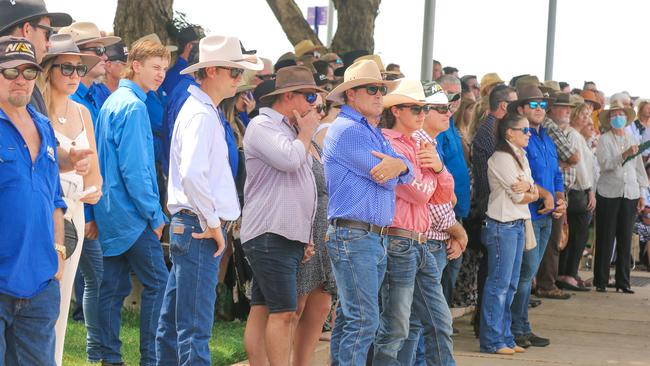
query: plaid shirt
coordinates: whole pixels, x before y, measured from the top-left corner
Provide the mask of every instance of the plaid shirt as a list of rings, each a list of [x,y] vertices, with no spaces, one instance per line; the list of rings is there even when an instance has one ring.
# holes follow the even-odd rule
[[[546,118],[542,126],[546,129],[548,134],[555,144],[559,159],[565,163],[578,151],[578,147],[571,141],[563,130],[553,121],[549,118]],[[568,168],[561,168],[564,181],[564,187],[566,192],[574,186],[576,179],[576,171],[575,166],[571,166]]]
[[[475,204],[473,214],[470,216],[483,218],[487,210],[488,202],[490,191],[488,181],[488,160],[495,151],[496,141],[495,129],[496,123],[496,117],[490,113],[485,120],[480,126],[477,131],[472,142],[471,149],[471,165],[473,180],[473,200]]]

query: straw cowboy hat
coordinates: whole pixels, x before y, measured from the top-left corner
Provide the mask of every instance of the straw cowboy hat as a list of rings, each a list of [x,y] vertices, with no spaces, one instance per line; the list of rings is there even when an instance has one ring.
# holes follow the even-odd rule
[[[243,55],[239,40],[235,37],[231,37],[215,35],[202,38],[199,43],[199,62],[188,67],[181,71],[181,74],[189,74],[207,67],[214,67],[239,68],[259,71],[264,68],[263,60],[253,55]]]
[[[279,70],[275,79],[275,90],[259,98],[263,101],[272,96],[294,91],[305,90],[316,92],[327,93],[324,89],[318,87],[315,82],[312,71],[308,67],[302,66],[289,66]]]
[[[611,127],[610,122],[610,112],[616,110],[624,110],[626,117],[626,126],[630,124],[634,121],[636,115],[635,111],[631,108],[625,107],[621,102],[617,100],[610,105],[609,109],[605,109],[599,113],[599,117],[600,125],[606,130]]]
[[[541,89],[543,93],[547,93],[554,98],[555,94],[562,92],[559,85],[559,82],[551,80],[546,80],[540,87],[540,91]]]
[[[388,108],[396,105],[405,104],[423,105],[427,104],[425,93],[422,84],[419,80],[405,79],[399,79],[400,83],[396,89],[389,94],[386,95],[383,100],[383,107]]]
[[[122,38],[114,36],[110,36],[102,37],[99,28],[94,23],[88,22],[75,22],[68,26],[60,29],[58,33],[61,34],[69,34],[78,47],[90,43],[98,43],[104,46],[108,46],[119,42]]]
[[[294,52],[296,57],[299,58],[306,54],[307,53],[318,51],[327,51],[327,48],[323,46],[317,46],[310,40],[302,40],[294,46]]]
[[[362,56],[356,59],[354,62],[356,62],[360,60],[371,60],[375,62],[378,66],[382,75],[382,76],[387,75],[401,75],[401,73],[396,71],[386,71],[385,67],[379,55],[371,54],[373,55],[368,55]]]
[[[504,83],[504,82],[499,76],[497,73],[487,73],[481,78],[480,83],[480,95],[482,96],[486,96],[487,94],[488,89],[495,84]]]
[[[81,62],[90,70],[100,62],[100,58],[94,55],[85,54],[80,52],[79,49],[69,34],[54,34],[49,38],[50,45],[48,52],[43,58],[41,64],[43,65],[50,60],[59,56],[65,55],[78,56],[81,58]]]
[[[393,81],[383,80],[379,68],[375,62],[370,60],[361,60],[354,63],[347,68],[344,74],[344,81],[328,94],[327,100],[334,102],[344,103],[343,96],[344,92],[353,88],[369,84],[382,84],[387,86],[389,93],[395,90],[401,81],[397,80]]]
[[[152,33],[138,39],[134,42],[133,43],[141,42],[147,40],[153,41],[157,43],[162,45],[162,41],[156,33]],[[178,51],[178,47],[174,45],[165,45],[165,48],[170,52],[174,52]]]

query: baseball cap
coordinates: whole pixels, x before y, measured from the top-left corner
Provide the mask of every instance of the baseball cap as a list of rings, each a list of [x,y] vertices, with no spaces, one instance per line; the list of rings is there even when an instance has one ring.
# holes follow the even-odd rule
[[[119,61],[126,62],[128,57],[128,49],[124,42],[120,41],[119,42],[105,47],[106,51],[106,55],[109,61]]]
[[[6,36],[4,37],[0,37],[0,69],[14,68],[15,67],[26,64],[32,65],[41,70],[42,69],[36,60],[34,47],[27,39],[19,37]]]

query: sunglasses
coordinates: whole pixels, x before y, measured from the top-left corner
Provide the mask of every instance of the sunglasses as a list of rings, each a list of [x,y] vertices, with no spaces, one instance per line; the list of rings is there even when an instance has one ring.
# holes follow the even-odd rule
[[[275,79],[275,74],[264,74],[262,75],[256,75],[257,78],[263,81],[271,80]]]
[[[235,79],[240,76],[244,73],[244,69],[236,68],[231,68],[221,67],[222,69],[229,70],[231,79]]]
[[[0,71],[5,79],[10,80],[14,80],[18,78],[18,76],[22,74],[24,79],[30,81],[36,79],[40,71],[40,70],[31,67],[21,70],[15,68],[11,68],[3,69]]]
[[[63,76],[71,76],[76,70],[78,77],[83,77],[87,74],[88,70],[88,69],[87,65],[74,65],[70,63],[66,63],[62,64],[54,64],[51,66],[55,67],[59,67]]]
[[[448,105],[430,105],[430,110],[434,110],[440,114],[445,114],[449,112],[450,112],[450,110],[451,106],[447,104]]]
[[[529,101],[528,104],[531,109],[537,109],[538,105],[541,109],[546,109],[547,107],[547,102],[545,101]]]
[[[530,127],[514,128],[513,126],[512,130],[520,131],[526,135],[530,133],[531,129]]]
[[[449,102],[453,102],[457,101],[461,99],[461,95],[460,93],[456,93],[454,94],[447,94],[447,95]]]
[[[316,102],[317,98],[317,94],[312,92],[294,92],[294,93],[303,95],[304,96],[306,101],[310,104],[314,104]]]
[[[45,31],[46,35],[46,37],[49,41],[49,39],[52,35],[56,33],[54,28],[42,24],[36,23],[29,23],[32,27],[37,28],[39,28]]]
[[[87,51],[94,52],[96,56],[101,57],[105,55],[106,53],[106,49],[104,46],[100,46],[98,47],[94,47],[80,48],[81,53],[82,52]]]
[[[430,105],[418,106],[420,105],[398,105],[397,107],[401,109],[404,108],[409,108],[411,112],[415,115],[418,115],[423,112],[425,115],[429,113],[431,109],[432,106]]]
[[[328,108],[326,104],[319,104],[315,106],[317,113],[322,114],[327,114],[328,112]]]
[[[377,92],[380,92],[382,96],[384,96],[388,93],[388,89],[387,86],[384,85],[380,86],[363,86],[352,88],[356,90],[359,89],[365,89],[368,94],[372,96],[377,94]]]

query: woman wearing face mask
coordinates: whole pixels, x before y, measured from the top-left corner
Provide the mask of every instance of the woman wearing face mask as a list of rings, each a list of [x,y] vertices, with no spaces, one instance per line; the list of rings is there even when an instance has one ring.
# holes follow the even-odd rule
[[[599,115],[600,124],[606,131],[600,138],[596,153],[597,159],[600,166],[600,177],[597,184],[596,225],[596,249],[594,269],[594,285],[598,292],[605,292],[609,281],[609,270],[615,239],[616,243],[616,264],[615,287],[625,293],[634,293],[630,287],[631,251],[631,239],[633,227],[637,214],[645,205],[641,192],[648,187],[648,180],[636,140],[624,128],[634,120],[635,112],[616,101],[607,110],[603,110]]]
[[[39,77],[38,84],[46,102],[50,120],[61,148],[67,151],[71,149],[91,149],[96,153],[89,157],[91,165],[89,173],[82,177],[73,172],[60,173],[60,179],[65,201],[68,207],[66,214],[66,238],[73,230],[76,234],[77,243],[73,253],[65,253],[68,257],[65,263],[64,272],[61,282],[61,301],[60,314],[56,326],[56,356],[57,364],[61,365],[63,354],[63,346],[73,285],[82,250],[85,220],[83,203],[96,204],[101,197],[102,181],[98,164],[93,125],[90,113],[85,107],[73,101],[68,97],[76,91],[83,76],[100,61],[98,57],[81,54],[69,34],[51,36],[49,52],[42,61],[43,71]],[[98,322],[93,322],[92,314],[98,314],[83,303],[89,335],[98,328]],[[90,354],[91,361],[96,361]],[[91,344],[89,336],[89,350]]]

